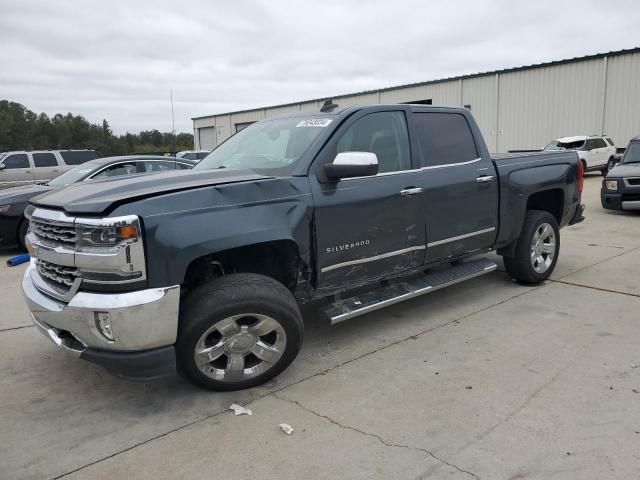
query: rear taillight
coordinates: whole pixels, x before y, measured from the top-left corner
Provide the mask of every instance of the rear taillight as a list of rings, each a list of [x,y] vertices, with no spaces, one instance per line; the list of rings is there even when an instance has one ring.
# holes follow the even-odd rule
[[[579,160],[578,163],[578,189],[581,194],[583,190],[584,178],[584,168],[583,164],[581,160]]]

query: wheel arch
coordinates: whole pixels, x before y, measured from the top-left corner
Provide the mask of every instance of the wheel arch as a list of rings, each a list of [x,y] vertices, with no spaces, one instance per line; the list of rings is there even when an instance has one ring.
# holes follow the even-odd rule
[[[256,273],[272,278],[283,284],[293,293],[297,292],[299,284],[303,282],[304,264],[301,258],[299,246],[293,239],[281,238],[257,243],[247,244],[205,254],[193,259],[188,265],[185,272],[183,283],[183,287],[187,292],[195,288],[199,285],[215,277],[232,273]]]

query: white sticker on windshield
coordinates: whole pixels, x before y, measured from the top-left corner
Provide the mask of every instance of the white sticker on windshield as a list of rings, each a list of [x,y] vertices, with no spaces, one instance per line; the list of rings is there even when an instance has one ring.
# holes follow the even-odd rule
[[[332,119],[307,119],[299,122],[296,126],[297,127],[319,127],[323,128],[328,126],[332,121]]]

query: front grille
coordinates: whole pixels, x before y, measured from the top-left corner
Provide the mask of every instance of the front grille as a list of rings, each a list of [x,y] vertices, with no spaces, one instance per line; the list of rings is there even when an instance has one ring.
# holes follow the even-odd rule
[[[622,197],[622,201],[640,201],[640,193],[634,193],[630,194],[623,194]]]
[[[60,266],[52,263],[37,259],[36,264],[37,271],[47,284],[51,286],[57,292],[64,295],[70,291],[74,282],[79,275],[77,267]]]
[[[626,180],[629,185],[636,186],[640,186],[640,177],[638,178],[629,178]]]
[[[30,223],[31,230],[35,236],[42,240],[47,244],[60,245],[67,247],[75,247],[76,243],[76,232],[73,225],[48,224],[31,218]]]

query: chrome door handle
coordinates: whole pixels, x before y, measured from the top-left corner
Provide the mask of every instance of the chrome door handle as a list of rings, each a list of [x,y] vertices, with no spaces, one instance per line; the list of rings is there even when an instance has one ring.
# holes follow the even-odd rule
[[[477,177],[476,181],[479,183],[486,183],[491,182],[494,180],[494,176],[486,175],[478,177]]]
[[[400,191],[401,196],[410,196],[422,193],[423,192],[423,188],[407,188]]]

